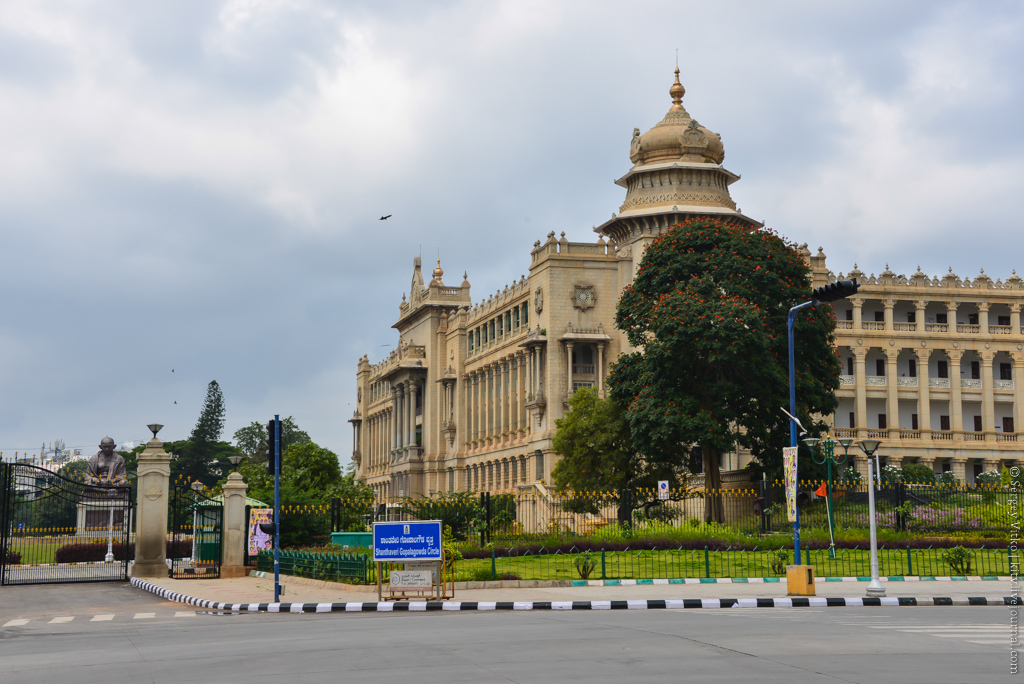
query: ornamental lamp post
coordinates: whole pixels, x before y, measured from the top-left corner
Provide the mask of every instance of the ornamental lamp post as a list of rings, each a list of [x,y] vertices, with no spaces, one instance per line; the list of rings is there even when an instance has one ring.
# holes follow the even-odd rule
[[[877,553],[877,543],[875,509],[874,488],[871,483],[873,467],[872,458],[881,444],[880,440],[870,439],[857,441],[858,447],[867,455],[867,462],[869,483],[868,487],[869,509],[870,551],[871,579],[866,591],[868,597],[885,597],[885,588],[881,583],[879,577]]]
[[[829,555],[831,560],[836,558],[834,538],[834,520],[832,515],[833,507],[832,467],[833,463],[838,467],[846,463],[848,459],[848,450],[854,440],[850,438],[843,438],[835,440],[828,436],[823,440],[808,438],[802,440],[810,449],[813,463],[820,465],[827,465],[826,496],[827,512],[830,536],[830,544]],[[844,454],[840,456],[835,455],[835,443],[840,444],[844,449]]]

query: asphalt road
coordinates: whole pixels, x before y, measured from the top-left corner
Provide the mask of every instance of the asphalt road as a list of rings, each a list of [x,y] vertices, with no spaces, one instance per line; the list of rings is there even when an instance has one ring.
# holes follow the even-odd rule
[[[620,682],[635,684],[684,680],[706,682],[888,682],[940,684],[948,682],[992,683],[1018,681],[1010,672],[1010,609],[993,607],[770,609],[484,613],[470,612],[322,614],[223,614],[193,610],[122,584],[0,587],[0,682],[124,683],[232,682],[290,684],[333,681],[358,682]]]

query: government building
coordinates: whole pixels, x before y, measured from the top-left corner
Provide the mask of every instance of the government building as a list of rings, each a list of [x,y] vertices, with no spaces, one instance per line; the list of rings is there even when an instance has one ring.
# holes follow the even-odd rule
[[[603,397],[609,366],[631,347],[613,322],[620,292],[632,280],[645,247],[663,231],[690,218],[703,216],[754,227],[762,225],[742,214],[730,197],[729,186],[740,178],[725,168],[722,138],[694,120],[681,103],[685,92],[676,69],[668,114],[644,135],[634,128],[629,154],[631,168],[615,183],[625,189],[625,201],[609,221],[595,228],[597,240],[574,243],[552,231],[529,251],[529,274],[475,303],[465,274],[460,285],[446,285],[440,260],[426,279],[420,259],[415,258],[409,291],[399,306],[397,349],[375,364],[365,355],[358,362],[353,456],[357,478],[373,488],[380,500],[446,491],[495,491],[526,487],[545,489],[557,457],[551,450],[556,420],[565,414],[569,397],[580,387],[595,387]],[[887,271],[866,278],[855,266],[846,276],[832,274],[820,247],[816,256],[802,245],[816,287],[841,277],[856,277],[863,285],[856,297],[836,302],[837,346],[843,365],[833,436],[882,439],[882,462],[918,461],[971,482],[976,474],[1018,458],[1015,429],[1024,399],[1013,381],[1024,365],[1020,305],[1024,296],[1018,276],[993,281],[982,273],[972,281],[950,273],[940,279],[917,273],[907,277]],[[741,452],[722,456],[723,481],[743,481],[749,456]],[[862,460],[851,452],[859,471],[865,472]]]

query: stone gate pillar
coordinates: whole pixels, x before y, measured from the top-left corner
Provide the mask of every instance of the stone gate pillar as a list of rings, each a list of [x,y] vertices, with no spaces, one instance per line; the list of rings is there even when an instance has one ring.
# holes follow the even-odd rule
[[[222,555],[220,574],[222,578],[240,577],[246,574],[245,561],[247,533],[245,511],[247,486],[239,472],[232,472],[223,486]]]
[[[162,447],[162,442],[155,437],[161,426],[153,424],[150,428],[154,435],[138,458],[138,486],[135,537],[135,559],[131,575],[135,577],[167,577],[166,556],[170,455]]]

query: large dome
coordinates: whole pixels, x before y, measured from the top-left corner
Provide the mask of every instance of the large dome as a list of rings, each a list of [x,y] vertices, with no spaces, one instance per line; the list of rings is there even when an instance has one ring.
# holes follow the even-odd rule
[[[724,149],[719,135],[702,126],[688,114],[682,104],[682,98],[686,91],[679,81],[679,71],[678,66],[675,70],[675,81],[669,91],[673,104],[664,119],[643,135],[639,135],[639,129],[635,129],[630,151],[630,159],[636,166],[663,162],[680,161],[722,164],[724,160]]]

